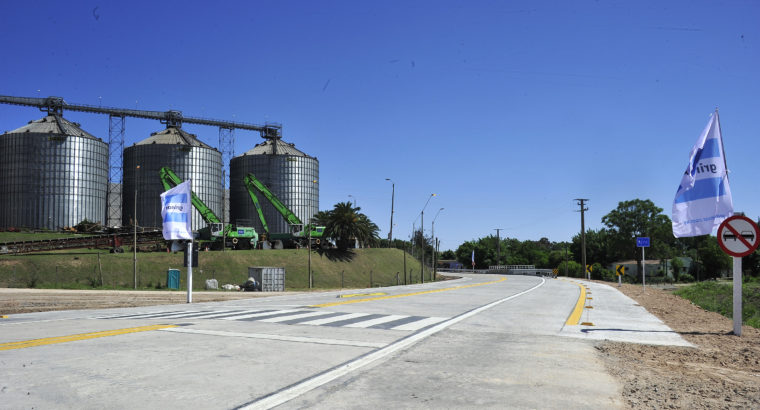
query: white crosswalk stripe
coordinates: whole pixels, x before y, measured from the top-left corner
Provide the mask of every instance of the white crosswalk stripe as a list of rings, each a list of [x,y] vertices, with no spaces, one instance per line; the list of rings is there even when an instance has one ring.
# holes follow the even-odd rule
[[[349,314],[341,315],[323,319],[318,319],[310,321],[298,323],[304,325],[323,325],[340,321],[348,320],[366,316],[370,315],[366,313],[351,313]]]
[[[416,331],[443,321],[449,318],[443,317],[427,317],[419,316],[337,312],[309,309],[262,309],[215,310],[203,311],[194,310],[134,313],[99,316],[95,319],[119,319],[130,320],[149,319],[153,320],[172,319],[185,319],[189,320],[204,319],[235,321],[255,321],[259,322],[317,326],[330,326],[363,329],[367,328],[404,331]]]

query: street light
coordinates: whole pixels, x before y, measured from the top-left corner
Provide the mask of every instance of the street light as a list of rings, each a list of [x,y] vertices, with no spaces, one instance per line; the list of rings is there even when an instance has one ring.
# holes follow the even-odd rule
[[[495,231],[496,229],[497,235],[497,264],[496,262],[497,268],[495,269],[498,269],[498,265],[500,265],[500,235],[499,237],[500,230],[503,230],[503,228],[494,228]]]
[[[351,195],[350,193],[348,196],[349,198],[353,198],[353,205],[355,209],[357,205],[356,204],[356,197]],[[350,199],[349,202],[351,201]]]
[[[393,218],[394,210],[395,188],[395,183],[389,178],[385,178],[386,181],[390,181],[392,184],[392,195],[391,214],[390,221],[389,238],[388,236],[389,242],[388,247],[390,248],[391,247],[391,243],[393,239],[392,230],[393,232]]]
[[[134,182],[135,180],[134,207],[134,212],[133,229],[134,233],[133,260],[134,285],[134,289],[137,290],[137,206],[138,180],[140,165],[137,165],[136,168]]]
[[[437,195],[433,192],[428,199],[420,214],[421,216],[421,232],[422,238],[423,244],[422,242],[421,265],[421,282],[424,283],[424,263],[425,265],[424,258],[425,252],[424,244],[425,246],[424,233],[424,211],[429,202],[431,198]]]
[[[307,247],[308,257],[308,268],[307,266],[308,271],[309,289],[313,288],[313,277],[311,269],[311,234],[312,230],[311,221],[314,215],[310,215],[307,219],[308,224],[304,227],[309,230],[308,231]],[[311,188],[313,192],[314,185],[317,183],[317,180],[312,180]],[[309,195],[309,208],[311,208],[312,195]],[[311,209],[308,209],[307,212],[308,213]]]
[[[433,242],[434,254],[433,260],[434,272],[435,270],[436,261],[437,253],[437,243],[436,238],[434,232],[434,227],[435,221],[440,213],[445,208],[440,208],[433,219],[432,223],[431,224],[431,234]],[[431,280],[435,278],[435,276],[433,273],[433,277]]]

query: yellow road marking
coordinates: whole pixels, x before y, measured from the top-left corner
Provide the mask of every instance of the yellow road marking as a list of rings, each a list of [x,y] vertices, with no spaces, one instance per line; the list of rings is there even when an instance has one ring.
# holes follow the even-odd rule
[[[0,318],[2,319],[6,319],[9,317],[6,315],[0,315]]]
[[[347,294],[339,295],[338,298],[350,298],[360,296],[372,296],[387,295],[387,293],[381,292],[376,292],[374,293],[354,294]]]
[[[580,295],[574,309],[567,320],[565,325],[576,325],[579,323],[584,308],[586,297],[586,289],[581,285],[577,283],[571,282],[579,286],[580,290],[581,290]]]
[[[153,325],[149,326],[137,327],[95,332],[63,336],[12,342],[4,343],[0,344],[0,351],[25,348],[39,346],[62,343],[103,337],[155,330],[166,328],[177,327],[174,325]]]
[[[420,295],[466,288],[481,286],[505,281],[506,277],[493,281],[447,288],[424,291],[404,294],[384,296],[371,298],[357,299],[339,302],[334,302],[309,306],[312,307],[328,307],[356,303],[389,299]]]

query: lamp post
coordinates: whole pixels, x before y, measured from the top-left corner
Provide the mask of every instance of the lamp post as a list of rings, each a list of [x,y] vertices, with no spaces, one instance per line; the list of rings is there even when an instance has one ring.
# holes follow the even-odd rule
[[[140,165],[137,165],[136,168],[134,182],[135,182],[134,203],[134,210],[133,231],[134,235],[133,252],[133,263],[134,285],[134,289],[137,290],[137,202],[138,184],[138,180]]]
[[[496,228],[493,230],[496,230],[497,234],[497,259],[496,263],[497,267],[496,269],[500,269],[498,267],[500,264],[500,234],[499,236],[500,230],[503,230],[503,228]]]
[[[434,217],[432,222],[431,225],[431,234],[433,243],[434,253],[433,264],[435,270],[435,262],[437,255],[437,245],[436,238],[434,232],[434,227],[435,221],[440,213],[445,208],[440,208]],[[435,279],[435,274],[431,273],[432,279],[431,277],[431,281]]]
[[[351,195],[350,193],[348,196],[349,198],[353,198],[353,205],[355,209],[357,205],[356,204],[356,197]],[[351,201],[350,199],[349,202]]]
[[[424,283],[424,268],[425,260],[424,262],[425,250],[424,225],[424,211],[429,202],[431,198],[437,195],[433,192],[428,199],[420,214],[421,216],[421,233],[422,239],[421,264],[421,282]]]
[[[393,232],[393,218],[394,210],[395,188],[395,183],[389,178],[385,178],[386,181],[390,181],[392,184],[392,198],[391,209],[390,226],[388,239],[389,239],[388,247],[390,248],[391,247],[391,243],[393,239],[392,230]]]
[[[311,214],[307,220],[308,224],[304,227],[308,230],[307,249],[308,255],[308,265],[307,267],[308,271],[309,289],[313,288],[313,277],[311,267],[311,234],[312,230],[311,223],[311,219],[314,217]],[[317,182],[317,180],[312,180],[311,189],[312,187],[312,194],[314,186]],[[309,208],[311,208],[311,201],[312,196],[310,194],[309,199],[310,204]],[[307,212],[308,212],[312,209],[308,209]]]

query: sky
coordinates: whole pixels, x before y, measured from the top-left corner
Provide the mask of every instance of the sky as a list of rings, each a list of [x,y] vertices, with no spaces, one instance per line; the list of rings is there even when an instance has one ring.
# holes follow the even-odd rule
[[[434,219],[441,250],[457,248],[462,242],[490,235],[528,240],[568,241],[581,230],[576,198],[587,198],[586,229],[601,229],[601,218],[627,199],[650,199],[668,215],[691,149],[716,107],[719,111],[735,209],[756,220],[760,214],[760,191],[756,183],[760,128],[760,4],[756,1],[376,1],[281,1],[71,2],[4,2],[0,5],[1,49],[0,95],[31,97],[62,96],[68,103],[162,111],[177,109],[190,116],[254,123],[277,122],[283,125],[283,139],[320,161],[320,210],[351,199],[380,227],[380,237],[387,237],[391,213],[392,180],[395,184],[393,237],[408,240],[423,210],[426,236]],[[0,132],[10,131],[44,115],[35,108],[0,105]],[[108,139],[108,116],[66,111],[63,115],[97,137]],[[126,147],[164,128],[156,121],[126,118]],[[182,127],[214,147],[219,143],[217,128],[187,124]],[[235,156],[263,141],[256,132],[236,131]]]

